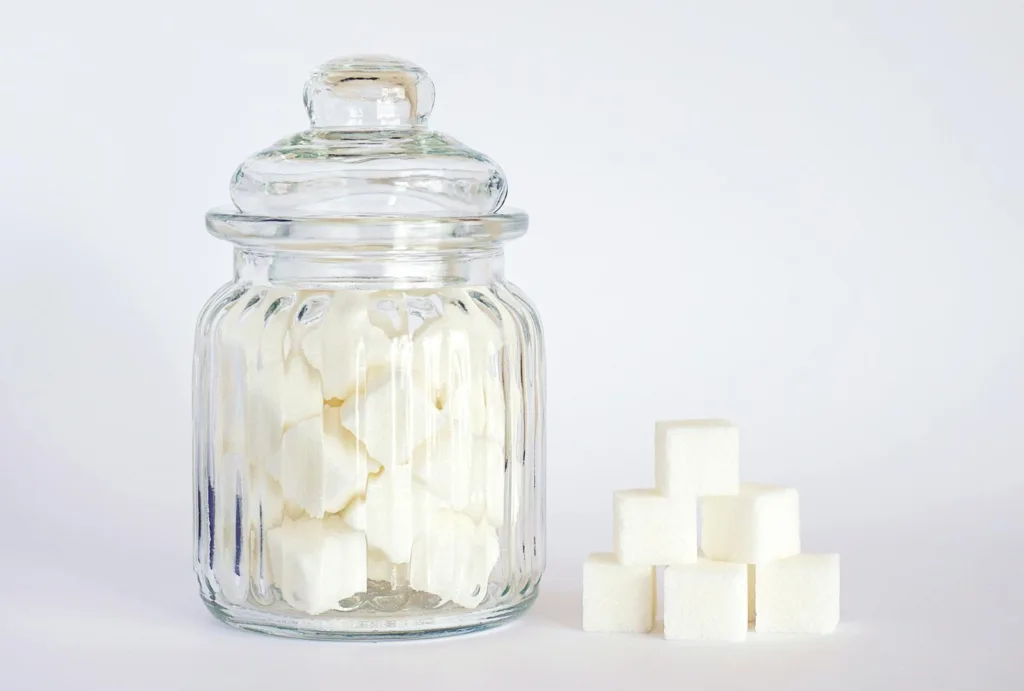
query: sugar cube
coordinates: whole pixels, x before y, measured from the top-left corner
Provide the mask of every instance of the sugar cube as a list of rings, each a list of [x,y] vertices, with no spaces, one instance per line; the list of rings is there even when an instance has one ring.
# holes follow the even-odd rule
[[[503,446],[492,440],[482,436],[462,436],[449,431],[437,438],[434,442],[422,444],[415,452],[411,463],[416,477],[441,499],[445,501],[456,511],[463,511],[478,519],[485,516],[492,525],[498,526],[502,524],[504,512],[505,468],[505,458]]]
[[[619,563],[612,553],[594,553],[587,558],[583,567],[583,603],[582,625],[585,632],[601,632],[644,633],[652,629],[655,617],[656,599],[655,572],[654,567],[641,565],[629,566]]]
[[[738,484],[738,428],[727,421],[721,420],[686,420],[682,421],[660,421],[656,423],[655,448],[655,465],[656,487],[664,494],[674,497],[683,497],[736,494]]]
[[[702,559],[695,564],[671,565],[664,570],[664,634],[666,639],[679,640],[740,641],[745,639],[748,627],[747,565],[718,562]]]
[[[366,590],[367,580],[367,549],[364,533],[349,530],[338,516],[322,519],[305,518],[297,520],[285,519],[282,525],[270,531],[268,536],[270,551],[271,571],[285,601],[295,609],[314,615],[336,608],[340,601]]]
[[[324,399],[346,400],[366,381],[368,371],[386,365],[391,361],[394,345],[390,336],[371,322],[372,303],[367,296],[351,291],[340,291],[333,294],[321,324],[302,338],[300,347],[304,357],[322,374]]]
[[[757,566],[756,593],[756,617],[755,630],[759,632],[824,634],[836,630],[840,616],[840,562],[838,554],[802,554]]]
[[[247,451],[251,461],[256,465],[268,469],[275,478],[280,479],[279,470],[271,464],[281,459],[278,455],[285,430],[298,423],[320,415],[323,405],[323,399],[319,375],[300,357],[283,362],[275,362],[266,367],[250,373],[249,380],[247,416]]]
[[[460,606],[470,608],[478,606],[487,596],[490,574],[500,555],[500,547],[496,529],[485,522],[476,523],[469,516],[447,509],[437,511],[415,542],[409,567],[409,583],[413,588],[437,595],[444,602],[450,601]]]
[[[435,515],[445,504],[413,478],[411,465],[394,466],[369,480],[361,517],[358,509],[347,519],[351,522],[364,521],[369,546],[381,552],[393,563],[400,564],[409,562],[413,543],[418,536],[430,527]]]
[[[414,380],[412,373],[398,368],[393,371],[383,372],[370,377],[367,382],[365,391],[359,390],[341,405],[341,424],[364,444],[370,456],[387,468],[408,462],[415,449],[427,439],[436,436],[445,418],[434,397]]]
[[[623,565],[661,565],[691,563],[697,560],[697,549],[696,500],[691,497],[669,498],[660,494],[655,490],[622,490],[614,493],[613,512],[614,519],[613,530],[614,551],[617,558]]]
[[[217,445],[220,452],[245,452],[245,431],[253,424],[246,421],[247,410],[250,405],[250,392],[257,383],[256,374],[263,368],[283,372],[284,338],[280,328],[288,325],[293,300],[286,289],[254,288],[241,295],[231,306],[218,324],[215,342],[216,367],[212,369],[213,385],[217,391],[216,426]],[[272,348],[278,338],[278,348]]]
[[[444,304],[440,318],[428,323],[415,338],[414,363],[424,387],[431,391],[451,420],[464,424],[466,434],[476,436],[489,434],[491,416],[501,416],[502,440],[504,423],[503,396],[500,402],[492,393],[496,385],[500,388],[502,334],[494,319],[477,305],[468,291],[457,291]],[[489,394],[492,399],[489,406],[487,400]]]
[[[326,408],[325,413],[305,420],[291,427],[284,433],[280,452],[270,466],[280,481],[284,497],[301,507],[312,517],[318,518],[326,514],[340,511],[355,497],[366,492],[368,473],[368,462],[364,448],[357,440],[339,426],[332,426],[330,419],[337,415],[334,409]]]
[[[736,496],[705,496],[701,501],[701,550],[709,559],[757,565],[798,554],[800,550],[800,525],[798,493],[795,489],[751,483],[742,483]]]

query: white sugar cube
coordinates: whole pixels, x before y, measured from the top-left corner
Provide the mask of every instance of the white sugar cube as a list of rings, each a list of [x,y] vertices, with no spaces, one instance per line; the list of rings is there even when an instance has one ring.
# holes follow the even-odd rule
[[[245,453],[245,415],[248,398],[247,359],[245,348],[239,344],[219,344],[216,349],[217,357],[210,370],[213,389],[216,393],[214,420],[215,452],[220,455],[228,453]],[[227,338],[222,331],[221,338]]]
[[[365,450],[350,434],[338,425],[332,425],[330,420],[338,415],[335,409],[327,408],[320,415],[298,423],[284,433],[280,452],[270,466],[280,480],[284,497],[299,506],[313,518],[340,511],[353,499],[366,492],[369,464]]]
[[[656,423],[655,448],[655,472],[657,489],[668,496],[695,496],[736,494],[738,485],[738,429],[726,420],[685,420],[681,421],[660,421]]]
[[[614,551],[618,560],[624,565],[662,565],[691,563],[697,560],[696,499],[687,497],[673,498],[663,496],[655,490],[622,490],[614,493],[613,512],[614,519],[613,530]]]
[[[286,342],[295,303],[294,295],[277,290],[268,290],[260,294],[262,298],[240,317],[239,337],[243,339],[246,351],[245,400],[239,404],[244,407],[244,428],[246,456],[256,468],[266,469],[279,450],[284,429],[290,425],[317,414],[323,402],[319,376],[300,359],[288,363]]]
[[[495,528],[484,522],[477,523],[464,514],[445,509],[437,512],[414,544],[409,569],[410,584],[413,588],[436,595],[444,602],[449,601],[463,607],[472,608],[480,604],[487,595],[490,574],[500,555],[500,546]]]
[[[250,373],[249,382],[247,416],[247,452],[254,465],[268,469],[274,477],[280,479],[278,468],[272,464],[280,459],[275,457],[280,449],[284,432],[290,426],[320,415],[323,405],[323,398],[319,375],[299,357],[283,362],[278,362]]]
[[[251,535],[258,536],[252,543],[254,551],[251,569],[255,577],[253,581],[254,593],[261,601],[269,596],[268,588],[272,583],[269,542],[269,532],[283,524],[285,520],[296,520],[309,517],[302,508],[285,499],[279,483],[263,470],[253,470],[250,493],[250,501],[251,505],[249,518]]]
[[[747,565],[718,562],[701,559],[695,564],[671,565],[664,570],[664,633],[666,639],[678,640],[741,641],[745,639],[748,627],[747,604]]]
[[[250,376],[256,372],[262,335],[265,325],[264,319],[268,305],[287,295],[285,291],[262,288],[253,288],[241,295],[228,309],[217,325],[214,343],[214,361],[210,371],[213,380],[211,384],[216,393],[216,413],[215,424],[216,448],[219,453],[245,453],[246,414],[250,385]]]
[[[365,381],[370,370],[388,364],[392,359],[393,342],[387,334],[371,322],[370,313],[373,304],[367,295],[349,291],[332,294],[330,303],[318,328],[304,335],[300,344],[301,351],[305,357],[322,375],[325,399],[347,400]]]
[[[457,420],[465,426],[465,434],[476,436],[487,435],[489,415],[500,415],[503,422],[503,399],[493,401],[489,409],[486,402],[488,391],[500,385],[502,334],[494,319],[477,305],[468,291],[456,291],[444,302],[442,315],[425,326],[415,339],[414,364],[423,386],[432,393],[452,420]]]
[[[283,381],[281,398],[282,418],[286,426],[319,414],[323,406],[324,397],[319,374],[304,359],[297,357],[289,360],[285,365],[283,371]]]
[[[505,457],[502,445],[485,437],[461,436],[449,431],[436,439],[434,443],[425,443],[416,450],[412,460],[413,471],[418,479],[454,510],[463,511],[477,519],[484,517],[494,526],[502,525],[504,514],[504,483]]]
[[[645,633],[652,629],[655,617],[656,599],[655,570],[650,566],[627,566],[619,563],[612,553],[594,553],[587,558],[583,567],[583,605],[582,626],[584,631],[595,632]]]
[[[502,345],[502,332],[494,316],[481,307],[473,298],[469,291],[452,291],[442,303],[435,319],[427,322],[415,337],[417,345],[417,357],[424,357],[422,364],[432,368],[438,380],[448,384],[459,379],[466,380],[475,375],[499,376],[494,363],[488,358]]]
[[[433,380],[429,382],[424,378],[425,386],[429,386],[436,392],[437,400],[446,414],[454,433],[468,437],[485,435],[487,422],[486,391],[487,384],[482,376],[475,374],[463,381],[459,380],[450,383]]]
[[[795,489],[751,483],[742,483],[736,496],[705,496],[701,501],[701,550],[709,559],[757,565],[798,554],[800,550],[800,525],[798,493]]]
[[[324,424],[324,434],[339,440],[348,448],[354,448],[360,463],[365,463],[367,475],[374,476],[381,472],[383,467],[378,461],[369,455],[363,443],[357,440],[351,432],[345,428],[341,422],[341,411],[338,407],[324,406],[322,413]],[[365,495],[365,483],[359,494]]]
[[[428,529],[436,513],[446,505],[413,478],[411,465],[402,465],[384,470],[380,475],[371,478],[368,484],[363,509],[368,545],[382,553],[393,563],[407,563],[410,559],[413,543],[417,536]],[[357,513],[348,520],[361,520]]]
[[[369,546],[380,551],[391,561],[401,563],[408,562],[414,535],[413,481],[410,465],[393,467],[368,483],[361,520],[365,523]],[[357,522],[360,518],[357,511],[350,519]]]
[[[399,368],[391,372],[385,372],[368,379],[365,391],[359,390],[341,406],[341,423],[364,444],[370,456],[387,468],[408,462],[415,449],[429,437],[435,437],[445,418],[434,397],[416,383],[410,374]]]
[[[367,580],[367,552],[365,536],[361,533],[349,530],[337,516],[324,519],[307,518],[294,521],[287,518],[280,527],[271,530],[268,536],[273,577],[285,601],[295,609],[310,614],[319,614],[337,607],[340,601],[366,590]]]
[[[838,554],[802,554],[757,566],[756,585],[756,632],[825,634],[836,630],[840,616],[840,560]]]
[[[747,564],[747,581],[748,603],[747,609],[748,615],[748,623],[753,624],[755,617],[755,593],[756,573],[757,567],[753,564]],[[703,549],[698,549],[698,562],[707,559]]]

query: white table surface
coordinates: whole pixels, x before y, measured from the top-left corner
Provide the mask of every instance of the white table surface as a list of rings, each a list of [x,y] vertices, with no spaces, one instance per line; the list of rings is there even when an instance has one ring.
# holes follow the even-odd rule
[[[1020,588],[1020,569],[1024,567],[1020,505],[994,497],[988,506],[958,513],[940,512],[884,527],[870,521],[829,523],[828,534],[809,530],[814,545],[826,537],[843,553],[843,620],[836,634],[819,638],[752,635],[743,644],[690,644],[664,641],[659,635],[592,635],[580,631],[580,585],[578,557],[553,560],[535,607],[512,625],[475,635],[425,641],[372,643],[312,642],[278,639],[234,630],[214,620],[200,604],[190,572],[156,541],[135,551],[136,564],[152,560],[147,582],[138,581],[138,568],[103,567],[84,545],[68,543],[63,552],[41,552],[32,571],[5,568],[1,581],[5,595],[0,623],[0,688],[9,691],[45,689],[188,689],[411,688],[491,689],[558,688],[621,689],[656,684],[695,689],[968,689],[973,690],[1020,689],[1024,683],[1024,603]],[[119,540],[112,535],[94,548],[118,548]],[[122,544],[124,560],[132,559],[130,545]]]

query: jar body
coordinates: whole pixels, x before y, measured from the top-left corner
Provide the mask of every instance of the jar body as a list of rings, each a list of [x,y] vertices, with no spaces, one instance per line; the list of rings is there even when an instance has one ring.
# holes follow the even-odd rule
[[[305,637],[374,637],[440,635],[494,625],[522,613],[535,599],[545,560],[544,437],[545,365],[540,321],[530,302],[502,276],[500,250],[410,258],[397,253],[385,258],[294,256],[236,250],[236,277],[210,300],[199,319],[196,339],[194,389],[195,566],[203,599],[216,616],[240,628]]]

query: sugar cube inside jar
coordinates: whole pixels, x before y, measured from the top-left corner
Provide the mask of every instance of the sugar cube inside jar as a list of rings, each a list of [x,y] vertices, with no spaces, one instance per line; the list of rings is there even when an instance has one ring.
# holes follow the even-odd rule
[[[507,181],[496,162],[426,125],[434,97],[433,83],[419,66],[392,58],[372,56],[335,59],[313,72],[303,94],[311,126],[244,160],[229,186],[233,205],[207,213],[209,232],[234,244],[234,277],[205,305],[196,333],[194,393],[195,566],[202,598],[215,617],[240,628],[296,637],[377,638],[450,634],[501,624],[524,612],[535,599],[544,565],[544,353],[540,320],[528,298],[504,277],[503,245],[527,230],[526,214],[503,208]]]

